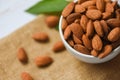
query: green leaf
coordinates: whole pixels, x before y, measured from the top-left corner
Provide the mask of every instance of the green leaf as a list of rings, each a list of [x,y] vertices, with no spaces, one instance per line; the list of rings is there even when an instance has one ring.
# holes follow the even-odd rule
[[[67,1],[63,0],[45,0],[38,2],[38,3],[26,11],[33,14],[47,14],[54,13],[58,13],[62,12],[62,11],[64,8],[68,3]]]

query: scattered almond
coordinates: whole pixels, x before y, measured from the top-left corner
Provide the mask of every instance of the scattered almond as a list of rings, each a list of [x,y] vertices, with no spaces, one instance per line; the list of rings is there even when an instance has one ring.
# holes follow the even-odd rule
[[[22,72],[21,75],[22,80],[33,80],[32,76],[28,73],[26,72]]]

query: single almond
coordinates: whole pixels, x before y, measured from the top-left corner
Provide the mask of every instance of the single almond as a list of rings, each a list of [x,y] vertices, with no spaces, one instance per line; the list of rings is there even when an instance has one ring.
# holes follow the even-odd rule
[[[28,73],[26,72],[22,72],[21,75],[22,80],[33,80],[32,76]]]
[[[82,44],[82,41],[73,34],[72,39],[73,37],[74,42],[77,44]]]
[[[111,17],[112,15],[113,14],[109,12],[105,12],[101,14],[103,15],[102,19],[107,19]]]
[[[86,36],[88,36],[90,39],[94,34],[94,26],[92,20],[88,20],[90,21],[87,23]]]
[[[84,31],[85,33],[86,31],[86,27],[89,20],[88,19],[85,15],[82,15],[81,17],[80,24],[82,27]]]
[[[70,37],[71,33],[71,30],[69,26],[65,29],[64,34],[64,39],[66,40]]]
[[[86,12],[87,17],[93,20],[96,20],[101,18],[102,17],[102,13],[98,10],[93,9],[89,10]]]
[[[61,51],[65,49],[64,45],[62,41],[57,41],[59,42],[56,42],[53,46],[52,50],[55,52],[57,52]]]
[[[82,38],[83,43],[86,48],[90,50],[92,50],[92,41],[85,35],[83,35]]]
[[[98,35],[95,35],[92,40],[92,45],[93,49],[97,51],[101,51],[102,49],[103,43],[101,39]]]
[[[94,9],[98,9],[97,8],[96,6],[88,6],[88,10]]]
[[[92,50],[91,53],[91,55],[96,57],[97,55],[98,57],[99,52],[95,50]]]
[[[80,39],[82,38],[83,32],[82,28],[79,24],[75,23],[73,23],[70,25],[69,26],[74,35]]]
[[[107,20],[107,23],[111,28],[120,27],[120,20],[119,20],[115,18],[110,18],[112,19]]]
[[[62,30],[65,30],[68,25],[68,24],[65,18],[63,18],[62,20],[62,24],[61,27],[62,25]]]
[[[75,6],[75,12],[78,13],[82,13],[86,11],[86,9],[80,5],[78,4],[76,5]]]
[[[112,4],[113,3],[108,2],[106,3],[105,12],[110,12],[110,13],[114,12],[114,8]]]
[[[73,13],[69,15],[66,19],[68,23],[69,24],[73,23],[75,20],[80,18],[81,16],[81,14],[79,13]]]
[[[28,60],[27,54],[26,53],[24,49],[25,48],[19,48],[18,50],[17,57],[19,60],[20,61],[23,63],[26,63]]]
[[[48,26],[48,27],[53,28],[57,26],[55,25],[57,25],[59,21],[59,17],[54,15],[53,15],[46,17],[45,21]]]
[[[62,15],[63,17],[67,17],[73,10],[75,4],[73,3],[75,2],[72,2],[70,3],[66,6],[62,12]]]
[[[96,5],[97,9],[101,11],[102,12],[104,12],[105,7],[105,3],[104,0],[96,0]]]
[[[102,27],[100,23],[100,21],[96,21],[92,24],[94,24],[94,27],[97,34],[101,37],[105,36],[104,35],[104,32]]]
[[[108,40],[112,42],[113,42],[117,41],[120,37],[119,33],[120,35],[120,27],[115,27],[117,28],[112,29],[110,33],[108,35]]]
[[[35,63],[38,67],[42,67],[47,66],[53,62],[53,59],[51,57],[44,55],[42,55],[35,58]]]
[[[112,50],[112,46],[110,45],[106,45],[103,50],[102,53],[101,52],[98,56],[98,58],[103,58],[110,54],[110,53]]]
[[[90,1],[86,1],[80,5],[83,6],[81,7],[88,8],[88,6],[94,6],[96,2],[92,0]]]
[[[38,41],[45,42],[49,40],[48,34],[44,32],[38,32],[32,35],[32,37],[33,39]]]
[[[84,46],[80,44],[76,44],[75,46],[74,44],[74,49],[84,54],[90,54],[90,51]]]
[[[69,45],[73,47],[74,45],[74,41],[72,39],[68,39],[67,41]]]

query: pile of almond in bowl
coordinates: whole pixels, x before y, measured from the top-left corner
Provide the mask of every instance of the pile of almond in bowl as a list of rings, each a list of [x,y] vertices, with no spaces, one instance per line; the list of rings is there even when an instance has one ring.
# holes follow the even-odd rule
[[[117,1],[112,2],[111,0],[78,0],[76,3],[72,2],[67,5],[64,9],[62,13],[63,18],[62,23],[62,28],[64,36],[64,38],[68,43],[68,44],[76,50],[84,54],[88,55],[92,55],[99,58],[103,58],[110,54],[112,51],[114,49],[120,45],[120,9],[118,5],[117,6]]]

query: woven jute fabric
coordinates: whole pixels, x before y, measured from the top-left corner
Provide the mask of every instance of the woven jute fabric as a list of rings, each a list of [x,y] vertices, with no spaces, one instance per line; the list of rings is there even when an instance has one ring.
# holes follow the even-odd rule
[[[24,71],[29,73],[34,79],[35,80],[120,80],[120,56],[118,56],[112,60],[106,63],[100,64],[90,64],[82,62],[77,59],[73,56],[66,50],[61,52],[55,53],[52,51],[52,47],[54,44],[56,42],[60,40],[59,32],[57,30],[53,29],[49,29],[46,25],[44,21],[45,16],[38,16],[38,18],[24,26],[18,30],[14,32],[8,36],[0,40],[0,80],[21,80],[21,73],[24,72]],[[51,65],[43,68],[40,68],[35,65],[34,62],[35,57],[39,56],[40,55],[48,55],[52,57],[54,61]],[[47,32],[50,38],[49,42],[43,43],[37,42],[31,38],[32,34],[33,34],[37,32]],[[17,50],[20,48],[18,47],[23,47],[25,50],[28,56],[29,60],[27,64],[23,64],[17,59],[16,54],[17,56]]]

